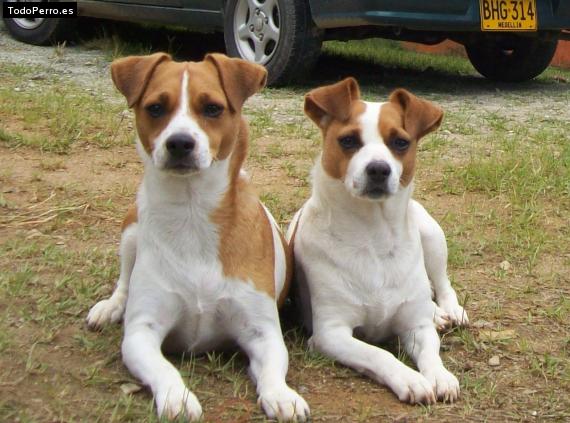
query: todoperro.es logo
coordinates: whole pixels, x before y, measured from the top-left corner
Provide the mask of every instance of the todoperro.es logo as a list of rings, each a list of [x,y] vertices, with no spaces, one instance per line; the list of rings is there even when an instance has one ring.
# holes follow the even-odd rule
[[[24,2],[9,2],[3,1],[3,18],[52,18],[77,17],[77,2]]]

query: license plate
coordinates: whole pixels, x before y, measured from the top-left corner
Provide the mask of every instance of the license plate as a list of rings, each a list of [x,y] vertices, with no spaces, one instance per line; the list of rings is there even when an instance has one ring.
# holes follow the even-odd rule
[[[482,31],[537,31],[537,21],[536,0],[479,0],[480,4],[481,26]]]

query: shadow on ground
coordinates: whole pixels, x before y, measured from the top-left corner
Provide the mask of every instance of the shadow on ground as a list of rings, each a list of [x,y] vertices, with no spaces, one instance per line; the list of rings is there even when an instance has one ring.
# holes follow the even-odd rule
[[[404,87],[421,91],[426,89],[435,94],[464,94],[502,91],[509,92],[532,91],[537,88],[542,91],[559,90],[561,85],[555,80],[536,80],[525,83],[513,84],[492,82],[477,75],[466,75],[438,70],[429,67],[425,69],[406,67],[395,68],[383,66],[367,60],[351,58],[323,53],[311,75],[302,83],[287,87],[295,91],[304,92],[316,86],[334,82],[349,76],[357,78],[365,91],[380,85],[385,88]],[[83,25],[77,41],[81,44],[96,39],[105,39],[110,40],[105,48],[115,49],[110,54],[120,56],[134,54],[146,54],[158,51],[167,51],[179,60],[201,60],[208,52],[225,52],[223,36],[218,33],[210,33],[206,34],[189,32],[179,28],[161,28],[153,26],[103,21],[91,21],[90,25]]]

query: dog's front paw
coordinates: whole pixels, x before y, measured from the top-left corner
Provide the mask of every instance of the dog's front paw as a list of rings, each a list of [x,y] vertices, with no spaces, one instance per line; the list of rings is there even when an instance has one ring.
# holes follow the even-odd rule
[[[121,320],[125,310],[126,302],[126,296],[117,296],[113,295],[110,298],[100,301],[91,308],[86,319],[88,327],[91,329],[99,329],[104,325],[110,323],[115,323]]]
[[[404,366],[402,369],[398,369],[392,376],[389,381],[386,381],[388,385],[402,402],[407,402],[413,404],[434,404],[436,401],[432,385],[423,375],[418,372]]]
[[[433,303],[434,307],[434,314],[433,319],[435,327],[438,331],[442,331],[451,327],[452,323],[450,316],[441,308],[437,304]]]
[[[182,383],[169,386],[161,389],[156,393],[155,398],[158,416],[167,418],[170,421],[182,416],[187,420],[192,422],[200,419],[202,415],[202,408],[196,396],[186,388],[186,386]]]
[[[303,422],[307,421],[310,415],[309,407],[305,400],[291,388],[285,386],[280,389],[274,389],[261,392],[258,401],[266,415],[271,419],[276,419],[279,421],[290,421]]]
[[[460,306],[455,295],[449,295],[441,298],[438,298],[437,302],[439,307],[443,310],[448,317],[452,324],[456,326],[469,326],[469,320],[464,308]]]
[[[459,381],[455,376],[443,367],[436,367],[435,370],[431,369],[422,373],[431,384],[438,400],[452,403],[459,398],[460,390]]]

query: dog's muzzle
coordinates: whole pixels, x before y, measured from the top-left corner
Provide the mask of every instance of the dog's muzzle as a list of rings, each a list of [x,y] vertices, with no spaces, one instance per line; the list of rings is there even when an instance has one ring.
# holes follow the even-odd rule
[[[172,170],[180,173],[184,173],[196,170],[198,169],[194,153],[196,145],[196,140],[188,134],[174,134],[167,139],[165,145],[168,155],[164,168],[168,170]]]
[[[388,179],[391,173],[391,167],[386,161],[373,161],[366,166],[365,171],[367,178],[367,182],[363,194],[364,195],[370,198],[375,199],[379,198],[389,193],[387,185]]]

